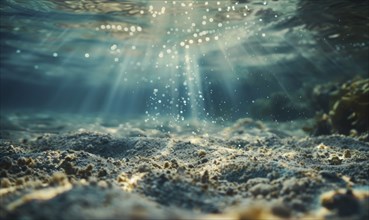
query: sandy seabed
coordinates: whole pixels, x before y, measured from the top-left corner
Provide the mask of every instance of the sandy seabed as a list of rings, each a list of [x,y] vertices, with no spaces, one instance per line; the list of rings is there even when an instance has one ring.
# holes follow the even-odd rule
[[[79,123],[78,119],[68,120],[56,120],[51,117],[30,117],[10,115],[1,117],[0,162],[1,188],[0,193],[1,202],[0,219],[186,219],[369,219],[369,144],[349,137],[337,135],[310,137],[296,134],[296,129],[289,130],[284,126],[271,126],[249,119],[242,119],[226,127],[216,128],[202,125],[202,132],[188,132],[199,131],[195,122],[187,124],[187,130],[182,127],[168,128],[162,126],[158,129],[142,126],[143,122],[111,123]]]

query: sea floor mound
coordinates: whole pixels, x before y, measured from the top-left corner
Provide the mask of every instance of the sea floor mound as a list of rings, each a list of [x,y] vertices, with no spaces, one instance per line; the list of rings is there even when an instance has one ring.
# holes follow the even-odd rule
[[[15,125],[2,126],[0,145],[1,205],[0,218],[7,219],[297,219],[368,219],[369,195],[369,144],[343,135],[333,135],[314,137],[291,136],[288,131],[272,129],[264,124],[247,118],[227,127],[204,133],[168,132],[131,125],[110,125],[105,131],[91,126],[87,129],[70,129],[50,123],[58,132],[46,133],[47,129],[27,129],[17,130]]]

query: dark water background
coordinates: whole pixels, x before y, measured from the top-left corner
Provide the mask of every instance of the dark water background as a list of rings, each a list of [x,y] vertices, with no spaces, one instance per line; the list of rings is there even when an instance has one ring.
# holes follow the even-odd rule
[[[1,21],[0,26],[1,49],[0,62],[1,93],[0,97],[1,113],[18,112],[48,112],[71,113],[79,115],[94,114],[104,117],[119,116],[125,118],[141,116],[148,120],[158,120],[162,117],[177,121],[193,118],[216,120],[233,120],[244,117],[257,117],[264,120],[292,120],[311,118],[315,113],[309,105],[311,91],[315,85],[330,82],[341,82],[357,76],[368,77],[368,59],[369,35],[368,0],[342,0],[312,1],[308,0],[262,1],[253,0],[183,1],[142,0],[138,1],[89,0],[75,1],[40,0],[36,1],[16,0],[2,0],[0,4]],[[260,116],[260,107],[273,101],[275,108]],[[289,108],[278,108],[279,102],[290,102]]]

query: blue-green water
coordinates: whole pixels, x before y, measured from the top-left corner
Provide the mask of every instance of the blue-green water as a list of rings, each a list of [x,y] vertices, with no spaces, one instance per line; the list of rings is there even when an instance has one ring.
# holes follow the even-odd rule
[[[0,4],[1,60],[1,112],[46,111],[79,114],[96,114],[101,116],[142,117],[148,122],[166,118],[175,122],[193,118],[219,122],[258,115],[259,106],[277,96],[291,103],[288,109],[275,109],[286,114],[266,113],[260,119],[267,120],[294,120],[311,118],[316,113],[309,106],[310,92],[315,85],[330,82],[339,82],[359,75],[365,78],[368,74],[368,1],[309,1],[305,0],[263,1],[252,0],[184,1],[143,0],[133,1],[93,0],[75,1],[39,0],[35,1],[15,0],[2,0]]]

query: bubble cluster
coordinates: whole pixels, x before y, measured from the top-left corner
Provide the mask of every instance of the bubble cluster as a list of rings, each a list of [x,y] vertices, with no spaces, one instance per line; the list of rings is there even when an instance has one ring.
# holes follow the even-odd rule
[[[207,96],[203,92],[200,68],[198,61],[199,57],[205,57],[207,52],[215,48],[219,50],[219,43],[232,45],[233,41],[230,37],[233,38],[232,34],[236,34],[239,40],[246,36],[249,24],[240,22],[252,12],[247,5],[225,1],[151,1],[147,8],[142,14],[146,14],[150,25],[142,29],[146,33],[161,33],[160,39],[153,39],[152,48],[157,57],[151,60],[155,65],[156,69],[160,68],[164,72],[174,71],[171,75],[166,78],[160,79],[160,83],[165,83],[160,95],[157,90],[151,96],[148,105],[150,111],[146,112],[148,120],[154,120],[165,112],[169,112],[175,121],[183,121],[186,116],[197,117],[205,117],[210,115],[204,106]]]
[[[114,34],[121,34],[126,40],[130,40],[134,50],[140,48],[141,43],[145,45],[147,41],[151,42],[154,49],[163,48],[157,53],[156,57],[160,59],[165,58],[170,60],[162,66],[171,66],[167,63],[177,59],[182,54],[181,49],[194,50],[212,48],[215,41],[221,40],[231,32],[238,32],[239,40],[245,35],[245,31],[240,28],[240,21],[247,16],[251,11],[247,5],[236,2],[224,1],[149,1],[147,5],[138,7],[130,7],[138,10],[142,20],[148,20],[146,25],[140,25],[132,23],[122,23],[116,22],[101,24],[96,28],[97,31],[110,32]]]

